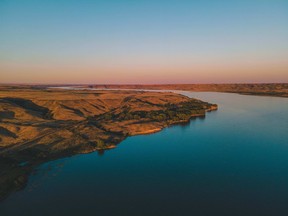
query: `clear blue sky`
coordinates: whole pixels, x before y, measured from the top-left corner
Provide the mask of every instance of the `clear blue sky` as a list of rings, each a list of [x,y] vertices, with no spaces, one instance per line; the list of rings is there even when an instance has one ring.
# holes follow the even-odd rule
[[[288,0],[283,0],[181,0],[176,1],[166,0],[136,0],[77,1],[71,0],[0,0],[0,82],[39,83],[174,83],[249,82],[288,82]]]

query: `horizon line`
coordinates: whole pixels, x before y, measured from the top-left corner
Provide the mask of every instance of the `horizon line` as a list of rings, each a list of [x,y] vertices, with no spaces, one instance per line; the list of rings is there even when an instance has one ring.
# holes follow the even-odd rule
[[[138,85],[148,86],[159,85],[157,86],[166,85],[232,85],[251,84],[249,85],[258,84],[288,84],[288,82],[244,82],[235,82],[227,83],[225,82],[221,83],[217,82],[213,83],[160,83],[156,83],[150,84],[146,83],[142,84],[137,83],[131,84],[126,84],[112,83],[107,84],[86,83],[4,83],[0,82],[0,85],[38,85],[42,86],[55,85],[70,85],[82,85],[95,86],[116,85],[123,86],[127,85],[134,86],[140,86]]]

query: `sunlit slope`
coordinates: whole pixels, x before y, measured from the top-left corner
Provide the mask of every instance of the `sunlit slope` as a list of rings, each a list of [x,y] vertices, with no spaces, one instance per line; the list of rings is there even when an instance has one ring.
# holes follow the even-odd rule
[[[90,152],[96,150],[111,148],[128,136],[156,132],[169,125],[189,120],[192,116],[204,116],[206,111],[217,109],[217,106],[195,99],[191,99],[185,96],[172,93],[125,91],[94,91],[82,90],[84,91],[35,89],[31,88],[16,88],[14,89],[2,89],[0,92],[0,146],[1,148],[0,153],[6,157],[11,157],[19,159],[20,161],[33,159],[55,157],[61,155]]]

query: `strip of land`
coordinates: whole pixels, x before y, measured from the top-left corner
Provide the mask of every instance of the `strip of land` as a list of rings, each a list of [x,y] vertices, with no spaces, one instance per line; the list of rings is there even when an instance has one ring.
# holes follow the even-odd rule
[[[248,95],[267,96],[288,97],[288,83],[270,83],[262,84],[256,83],[254,84],[173,84],[167,85],[169,84],[161,85],[87,85],[84,87],[96,88],[119,89],[144,89],[167,90],[181,90],[185,91],[206,92],[217,92],[236,93]]]
[[[166,92],[146,92],[134,91],[72,90],[50,89],[34,86],[0,86],[0,199],[6,197],[13,191],[21,189],[25,186],[30,172],[37,165],[50,160],[82,153],[87,153],[95,151],[103,152],[104,150],[113,148],[124,139],[129,136],[152,133],[157,132],[170,125],[188,121],[193,117],[204,116],[207,111],[217,110],[217,105],[190,98],[182,95]]]

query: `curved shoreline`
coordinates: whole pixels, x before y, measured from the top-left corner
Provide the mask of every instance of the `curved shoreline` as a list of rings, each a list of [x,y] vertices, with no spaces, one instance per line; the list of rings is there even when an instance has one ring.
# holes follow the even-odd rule
[[[11,193],[24,187],[32,170],[38,165],[49,161],[80,154],[84,154],[98,151],[100,155],[106,150],[112,149],[129,136],[144,135],[156,133],[169,126],[189,122],[191,118],[205,116],[206,112],[217,110],[217,105],[208,103],[169,91],[161,92],[157,91],[139,91],[135,90],[123,91],[104,91],[72,90],[22,89],[18,88],[14,90],[0,91],[0,159],[0,200],[5,198]]]
[[[246,95],[265,96],[277,97],[281,97],[288,98],[288,83],[231,83],[229,84],[154,84],[150,84],[143,85],[139,84],[117,85],[116,84],[112,85],[81,85],[82,87],[86,87],[92,89],[92,88],[97,89],[97,88],[108,89],[139,89],[162,90],[171,90],[195,92],[213,92],[234,93]]]

